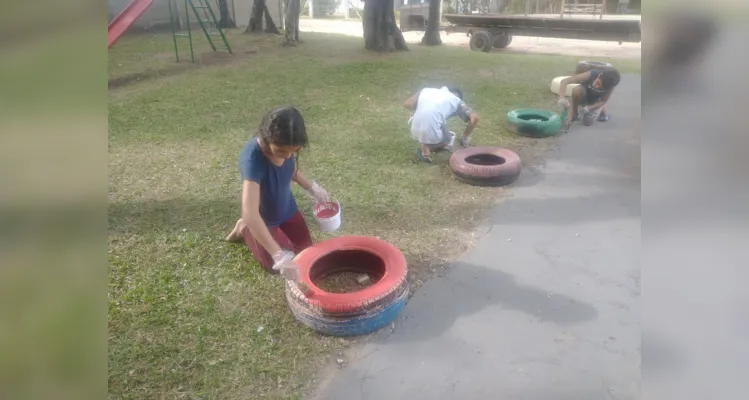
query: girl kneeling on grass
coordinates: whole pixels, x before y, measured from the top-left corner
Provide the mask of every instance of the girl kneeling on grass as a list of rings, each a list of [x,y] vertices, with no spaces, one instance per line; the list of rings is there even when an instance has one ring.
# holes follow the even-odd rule
[[[260,125],[258,134],[249,141],[240,154],[239,161],[239,168],[242,179],[241,217],[226,240],[234,242],[244,241],[253,256],[268,273],[281,273],[285,278],[296,281],[298,277],[297,267],[293,260],[294,255],[312,245],[312,241],[309,230],[291,192],[291,181],[297,182],[317,202],[328,202],[328,193],[316,183],[309,180],[298,170],[296,160],[298,151],[309,143],[303,119],[298,110],[290,106],[274,108],[264,116]]]

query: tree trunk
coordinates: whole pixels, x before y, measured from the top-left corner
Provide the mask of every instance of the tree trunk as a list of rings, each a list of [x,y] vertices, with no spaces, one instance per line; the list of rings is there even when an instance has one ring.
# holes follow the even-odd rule
[[[365,49],[372,51],[382,52],[405,51],[409,50],[402,33],[396,24],[395,19],[393,0],[365,0],[363,24],[363,28],[365,44]]]
[[[263,33],[261,32],[276,34],[280,34],[280,31],[279,31],[267,9],[266,0],[254,0],[249,22],[245,33]],[[263,30],[263,18],[265,21],[265,30]]]
[[[265,0],[254,0],[252,9],[249,21],[245,33],[261,33],[263,27],[262,20],[265,4]]]
[[[285,36],[284,46],[294,46],[298,43],[300,43],[299,36],[299,19],[301,11],[300,0],[286,0]]]
[[[275,24],[268,10],[267,5],[265,5],[264,8],[265,22],[266,27],[264,32],[279,35],[281,34],[278,28]]]
[[[426,30],[421,42],[424,45],[434,46],[443,44],[442,43],[439,30],[440,20],[440,0],[429,0],[429,10]]]
[[[236,28],[236,24],[232,19],[230,15],[227,0],[218,0],[219,10],[220,14],[219,27],[222,28]]]

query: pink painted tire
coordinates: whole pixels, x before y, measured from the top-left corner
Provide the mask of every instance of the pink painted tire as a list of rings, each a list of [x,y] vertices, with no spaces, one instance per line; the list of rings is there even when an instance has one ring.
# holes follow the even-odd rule
[[[456,180],[467,184],[479,186],[502,186],[511,184],[519,177],[521,170],[521,161],[518,155],[510,150],[497,147],[470,147],[456,151],[450,156],[449,167]]]

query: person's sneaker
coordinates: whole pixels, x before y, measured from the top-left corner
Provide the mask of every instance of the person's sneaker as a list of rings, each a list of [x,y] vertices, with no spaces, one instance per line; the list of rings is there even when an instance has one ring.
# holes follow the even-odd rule
[[[590,126],[594,124],[594,119],[595,115],[592,113],[585,113],[582,118],[583,124],[585,126]]]
[[[417,148],[416,151],[416,157],[418,161],[420,161],[428,163],[432,163],[432,162],[431,158],[427,156],[428,157],[423,156],[423,154],[421,148]]]
[[[459,139],[460,146],[465,148],[470,146],[470,137],[466,137],[464,136]]]
[[[605,122],[609,120],[609,118],[608,114],[601,112],[603,113],[600,113],[597,119],[597,121],[601,122]]]

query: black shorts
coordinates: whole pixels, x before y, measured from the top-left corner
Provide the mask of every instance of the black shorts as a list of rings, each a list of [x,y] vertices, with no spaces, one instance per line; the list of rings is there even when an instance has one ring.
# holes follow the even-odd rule
[[[581,91],[581,105],[585,106],[587,105],[591,105],[601,100],[602,96],[603,95],[587,90],[587,86],[582,85],[578,86]]]

